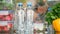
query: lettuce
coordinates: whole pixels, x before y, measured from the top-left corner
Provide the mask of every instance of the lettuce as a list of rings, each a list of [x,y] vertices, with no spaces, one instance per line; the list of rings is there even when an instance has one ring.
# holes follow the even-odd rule
[[[48,23],[49,25],[52,24],[52,21],[58,18],[60,18],[60,3],[59,3],[55,4],[55,5],[50,8],[52,8],[51,11],[47,12],[46,16],[45,14],[45,19]]]

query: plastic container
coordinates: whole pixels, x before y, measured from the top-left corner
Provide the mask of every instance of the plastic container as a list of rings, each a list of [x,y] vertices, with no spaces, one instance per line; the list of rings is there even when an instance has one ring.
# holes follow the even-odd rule
[[[15,1],[11,0],[0,0],[0,32],[1,32],[5,33],[3,32],[9,32],[7,33],[13,34],[14,22],[14,17],[15,19],[14,14],[15,16],[14,12],[15,14],[14,7],[15,7],[14,4]],[[3,33],[1,33],[1,34],[2,34]]]
[[[2,33],[6,32],[13,33],[13,29],[14,25],[13,27],[14,23],[14,11],[12,10],[0,10],[0,32],[4,32]]]
[[[27,4],[26,16],[26,20],[27,18],[26,23],[26,29],[24,30],[28,30],[24,33],[29,34],[33,34],[33,18],[34,12],[32,8],[32,4],[33,3],[29,2]]]
[[[18,28],[17,29],[19,34],[24,34],[24,22],[25,12],[23,7],[23,3],[18,3],[18,7],[19,7],[17,11],[18,11],[18,15],[17,13],[18,17],[18,24],[17,22],[18,26],[17,24]]]

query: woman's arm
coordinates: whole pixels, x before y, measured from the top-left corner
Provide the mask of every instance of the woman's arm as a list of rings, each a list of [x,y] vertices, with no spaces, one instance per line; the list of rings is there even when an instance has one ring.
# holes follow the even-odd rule
[[[33,21],[35,22],[38,16],[36,12],[34,12]]]

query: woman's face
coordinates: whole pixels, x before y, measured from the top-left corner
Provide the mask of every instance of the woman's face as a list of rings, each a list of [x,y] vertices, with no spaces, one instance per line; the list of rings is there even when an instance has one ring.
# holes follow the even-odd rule
[[[46,12],[47,10],[48,9],[44,6],[39,6],[37,10],[38,13],[42,14]]]

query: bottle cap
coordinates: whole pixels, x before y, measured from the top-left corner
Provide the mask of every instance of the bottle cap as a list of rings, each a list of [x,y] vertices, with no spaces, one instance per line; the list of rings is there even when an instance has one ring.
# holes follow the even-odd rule
[[[27,6],[32,6],[32,4],[33,3],[29,2],[28,1]]]
[[[48,11],[51,11],[51,7],[48,7]]]
[[[23,3],[20,2],[19,4],[18,2],[18,6],[23,6]]]

